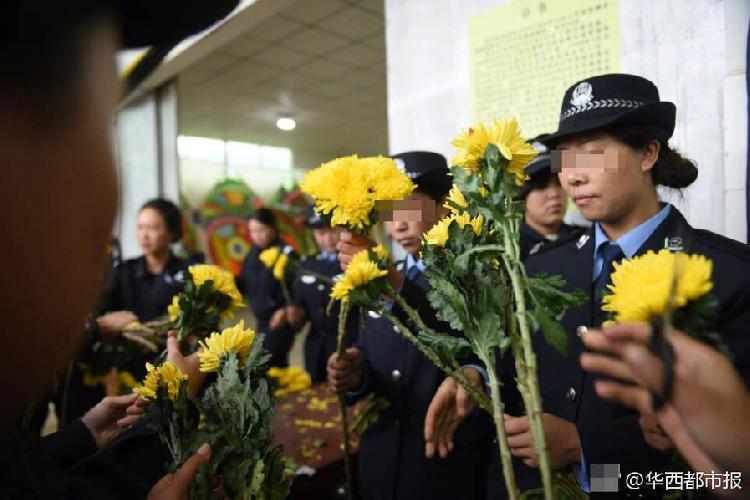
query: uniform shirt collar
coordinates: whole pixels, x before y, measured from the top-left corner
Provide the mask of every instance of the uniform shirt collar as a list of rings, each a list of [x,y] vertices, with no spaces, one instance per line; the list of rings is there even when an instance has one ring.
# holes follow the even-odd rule
[[[660,211],[636,227],[632,229],[613,242],[619,245],[623,253],[628,259],[632,258],[664,220],[667,218],[671,210],[671,204],[664,203]],[[610,241],[602,229],[599,223],[595,223],[595,244],[594,255],[598,255],[601,246]]]
[[[336,260],[337,260],[337,254],[338,253],[334,252],[321,251],[320,254],[320,258],[325,261],[332,262]]]
[[[414,258],[411,254],[407,254],[406,262],[405,271],[416,265],[421,272],[424,272],[426,267],[423,260]]]

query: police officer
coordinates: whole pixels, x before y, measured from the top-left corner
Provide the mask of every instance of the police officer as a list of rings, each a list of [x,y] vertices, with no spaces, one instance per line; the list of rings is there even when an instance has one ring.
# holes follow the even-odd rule
[[[280,238],[276,217],[270,209],[260,208],[249,218],[248,227],[254,245],[244,261],[240,277],[237,280],[238,289],[242,293],[257,319],[257,330],[264,333],[264,346],[271,355],[270,366],[281,367],[288,367],[288,355],[294,340],[294,330],[287,320],[285,299],[281,284],[273,275],[272,271],[259,258],[261,252],[275,246],[282,252],[294,257],[291,248],[283,243]]]
[[[320,251],[316,255],[302,258],[300,265],[300,277],[293,290],[293,305],[287,309],[287,316],[293,328],[299,328],[307,318],[310,326],[304,345],[304,361],[306,370],[310,375],[313,382],[323,382],[327,379],[326,366],[329,356],[337,350],[339,304],[337,302],[328,313],[332,279],[341,273],[336,246],[339,240],[339,231],[324,223],[319,214],[313,213],[308,219],[308,225],[312,230],[314,239]],[[352,310],[347,321],[345,344],[349,347],[357,340],[359,312]]]
[[[584,489],[590,489],[589,466],[593,464],[619,464],[622,477],[629,471],[660,470],[672,457],[647,445],[635,412],[603,400],[594,391],[594,377],[582,371],[578,359],[584,347],[578,336],[585,335],[588,327],[601,325],[605,317],[601,309],[601,291],[609,284],[614,262],[663,249],[704,255],[713,261],[713,294],[718,302],[715,326],[734,357],[734,361],[746,384],[750,381],[750,339],[744,331],[750,319],[750,249],[745,245],[713,233],[692,228],[674,206],[659,201],[656,187],[685,188],[697,178],[697,167],[668,145],[675,123],[675,104],[660,101],[657,88],[649,81],[636,75],[611,74],[582,80],[568,89],[563,99],[559,131],[544,139],[545,144],[558,150],[553,155],[553,170],[559,173],[560,182],[583,216],[594,224],[585,234],[558,246],[544,250],[526,260],[529,276],[541,272],[562,276],[569,291],[580,289],[590,294],[587,303],[566,313],[561,322],[569,335],[568,356],[562,356],[537,336],[535,340],[548,446],[554,467],[574,466]],[[524,439],[517,439],[511,451],[527,464],[536,465],[535,455],[526,448]],[[527,426],[526,416],[509,420],[506,426],[511,437],[521,435]]]
[[[750,337],[743,333],[750,318],[750,251],[747,246],[708,231],[693,229],[676,208],[658,200],[656,186],[679,189],[689,186],[697,177],[697,167],[667,144],[674,130],[676,109],[672,103],[660,101],[657,88],[650,81],[634,75],[610,74],[579,81],[565,92],[558,131],[542,140],[553,150],[551,164],[568,196],[573,199],[582,215],[594,224],[588,231],[559,245],[547,247],[525,261],[529,276],[542,272],[563,277],[567,291],[584,290],[590,299],[582,306],[567,311],[561,322],[568,334],[568,355],[562,356],[539,335],[534,338],[546,436],[552,468],[574,467],[583,490],[590,490],[589,467],[593,464],[619,464],[621,478],[631,471],[658,471],[667,465],[672,456],[647,445],[637,413],[601,399],[594,391],[594,377],[582,370],[578,360],[584,348],[580,339],[591,326],[600,326],[605,318],[601,308],[602,289],[609,283],[614,262],[664,248],[704,255],[713,261],[713,294],[718,303],[715,326],[733,355],[734,362],[746,384],[750,381]],[[531,442],[527,416],[507,417],[506,427],[521,489],[539,486],[538,460]],[[501,495],[500,466],[496,455],[490,474],[490,495]]]
[[[566,213],[567,198],[560,184],[558,177],[551,172],[551,155],[542,144],[535,141],[533,146],[541,152],[526,168],[526,172],[529,177],[523,187],[521,195],[525,202],[525,216],[520,228],[520,243],[521,257],[524,261],[529,255],[536,254],[544,246],[560,242],[576,236],[583,230],[579,227],[566,224],[562,221]]]
[[[179,208],[172,202],[162,198],[155,198],[144,203],[137,215],[137,238],[143,254],[137,258],[125,260],[113,270],[106,283],[96,322],[99,333],[105,337],[115,337],[120,335],[124,327],[136,320],[146,322],[165,315],[174,295],[181,291],[184,285],[183,273],[187,268],[187,262],[174,255],[169,246],[179,241],[182,235],[182,217]]]
[[[349,348],[345,361],[338,361],[334,354],[328,361],[329,380],[336,390],[345,390],[352,401],[371,393],[387,399],[390,404],[361,437],[358,455],[358,470],[361,496],[365,499],[449,499],[482,498],[486,465],[482,443],[489,438],[489,420],[478,412],[472,415],[456,437],[454,450],[448,458],[426,458],[423,429],[427,406],[445,376],[411,344],[400,336],[389,321],[369,311],[364,328],[355,347]],[[408,255],[398,267],[400,271],[391,270],[392,283],[408,303],[415,308],[427,324],[436,330],[449,331],[449,325],[438,321],[426,297],[430,286],[423,274],[424,265],[420,258],[423,233],[431,227],[440,215],[441,206],[451,184],[445,159],[440,154],[425,152],[396,154],[394,158],[418,187],[410,198],[394,204],[392,221],[387,223],[388,232],[393,240],[402,246]],[[343,235],[339,247],[342,264],[347,265],[352,255],[361,248]],[[393,313],[403,315],[397,307]]]

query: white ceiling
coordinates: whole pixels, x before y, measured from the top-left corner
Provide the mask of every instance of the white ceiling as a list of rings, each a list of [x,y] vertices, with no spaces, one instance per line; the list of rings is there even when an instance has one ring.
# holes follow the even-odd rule
[[[354,153],[365,155],[387,153],[387,111],[383,0],[298,0],[194,64],[178,75],[180,134],[212,137],[290,147],[298,160],[297,167],[308,168],[332,156]],[[276,119],[284,113],[297,120],[297,130],[283,133],[275,127]]]

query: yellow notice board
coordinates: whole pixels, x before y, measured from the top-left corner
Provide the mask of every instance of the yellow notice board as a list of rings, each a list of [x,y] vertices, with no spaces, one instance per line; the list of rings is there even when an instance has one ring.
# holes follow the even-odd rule
[[[474,122],[517,116],[525,137],[532,137],[544,132],[553,132],[557,127],[562,97],[566,88],[577,81],[591,76],[619,71],[620,47],[619,0],[516,0],[471,18],[469,27],[471,112]]]

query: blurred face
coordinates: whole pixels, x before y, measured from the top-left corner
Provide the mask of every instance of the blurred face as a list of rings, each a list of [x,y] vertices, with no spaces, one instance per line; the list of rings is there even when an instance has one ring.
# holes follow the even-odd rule
[[[534,227],[546,227],[550,228],[559,227],[565,214],[565,208],[566,200],[565,193],[560,184],[558,177],[553,175],[550,179],[546,187],[538,189],[534,189],[529,192],[526,198],[526,209],[525,216],[528,224]]]
[[[106,259],[106,248],[110,238],[117,200],[116,178],[109,144],[113,111],[118,92],[115,63],[116,37],[114,28],[107,24],[102,24],[85,36],[85,49],[76,54],[82,64],[82,73],[69,97],[73,105],[64,113],[51,113],[43,122],[31,110],[15,108],[9,113],[0,113],[0,197],[13,209],[0,212],[0,231],[4,237],[0,252],[0,296],[4,299],[0,311],[0,329],[4,334],[0,349],[0,383],[4,391],[4,404],[0,406],[0,423],[13,422],[21,408],[48,388],[54,375],[60,372],[80,345],[84,318],[94,307],[102,285]],[[54,189],[44,189],[44,196],[38,196],[38,179]],[[23,222],[19,214],[25,219],[39,221],[45,230]]]
[[[422,237],[435,223],[444,214],[445,210],[426,194],[415,192],[407,199],[394,203],[392,213],[388,215],[383,215],[387,230],[392,239],[402,246],[407,253],[416,256],[422,250]]]
[[[253,243],[261,248],[267,248],[273,241],[276,237],[276,231],[273,227],[268,226],[257,220],[251,219],[248,223],[249,232]]]
[[[335,229],[323,227],[324,228],[317,228],[313,229],[313,235],[317,245],[320,250],[325,252],[332,253],[336,251],[336,246],[339,240],[340,233],[338,229]]]
[[[173,236],[169,231],[166,223],[163,217],[157,210],[150,208],[145,208],[138,213],[137,220],[137,235],[138,241],[144,255],[156,255],[168,250]]]
[[[613,223],[633,212],[644,199],[644,193],[655,193],[649,172],[658,158],[659,145],[655,140],[643,150],[636,150],[604,133],[598,133],[561,142],[553,155],[553,171],[558,171],[560,182],[567,195],[572,199],[583,216],[588,220],[594,222]]]

